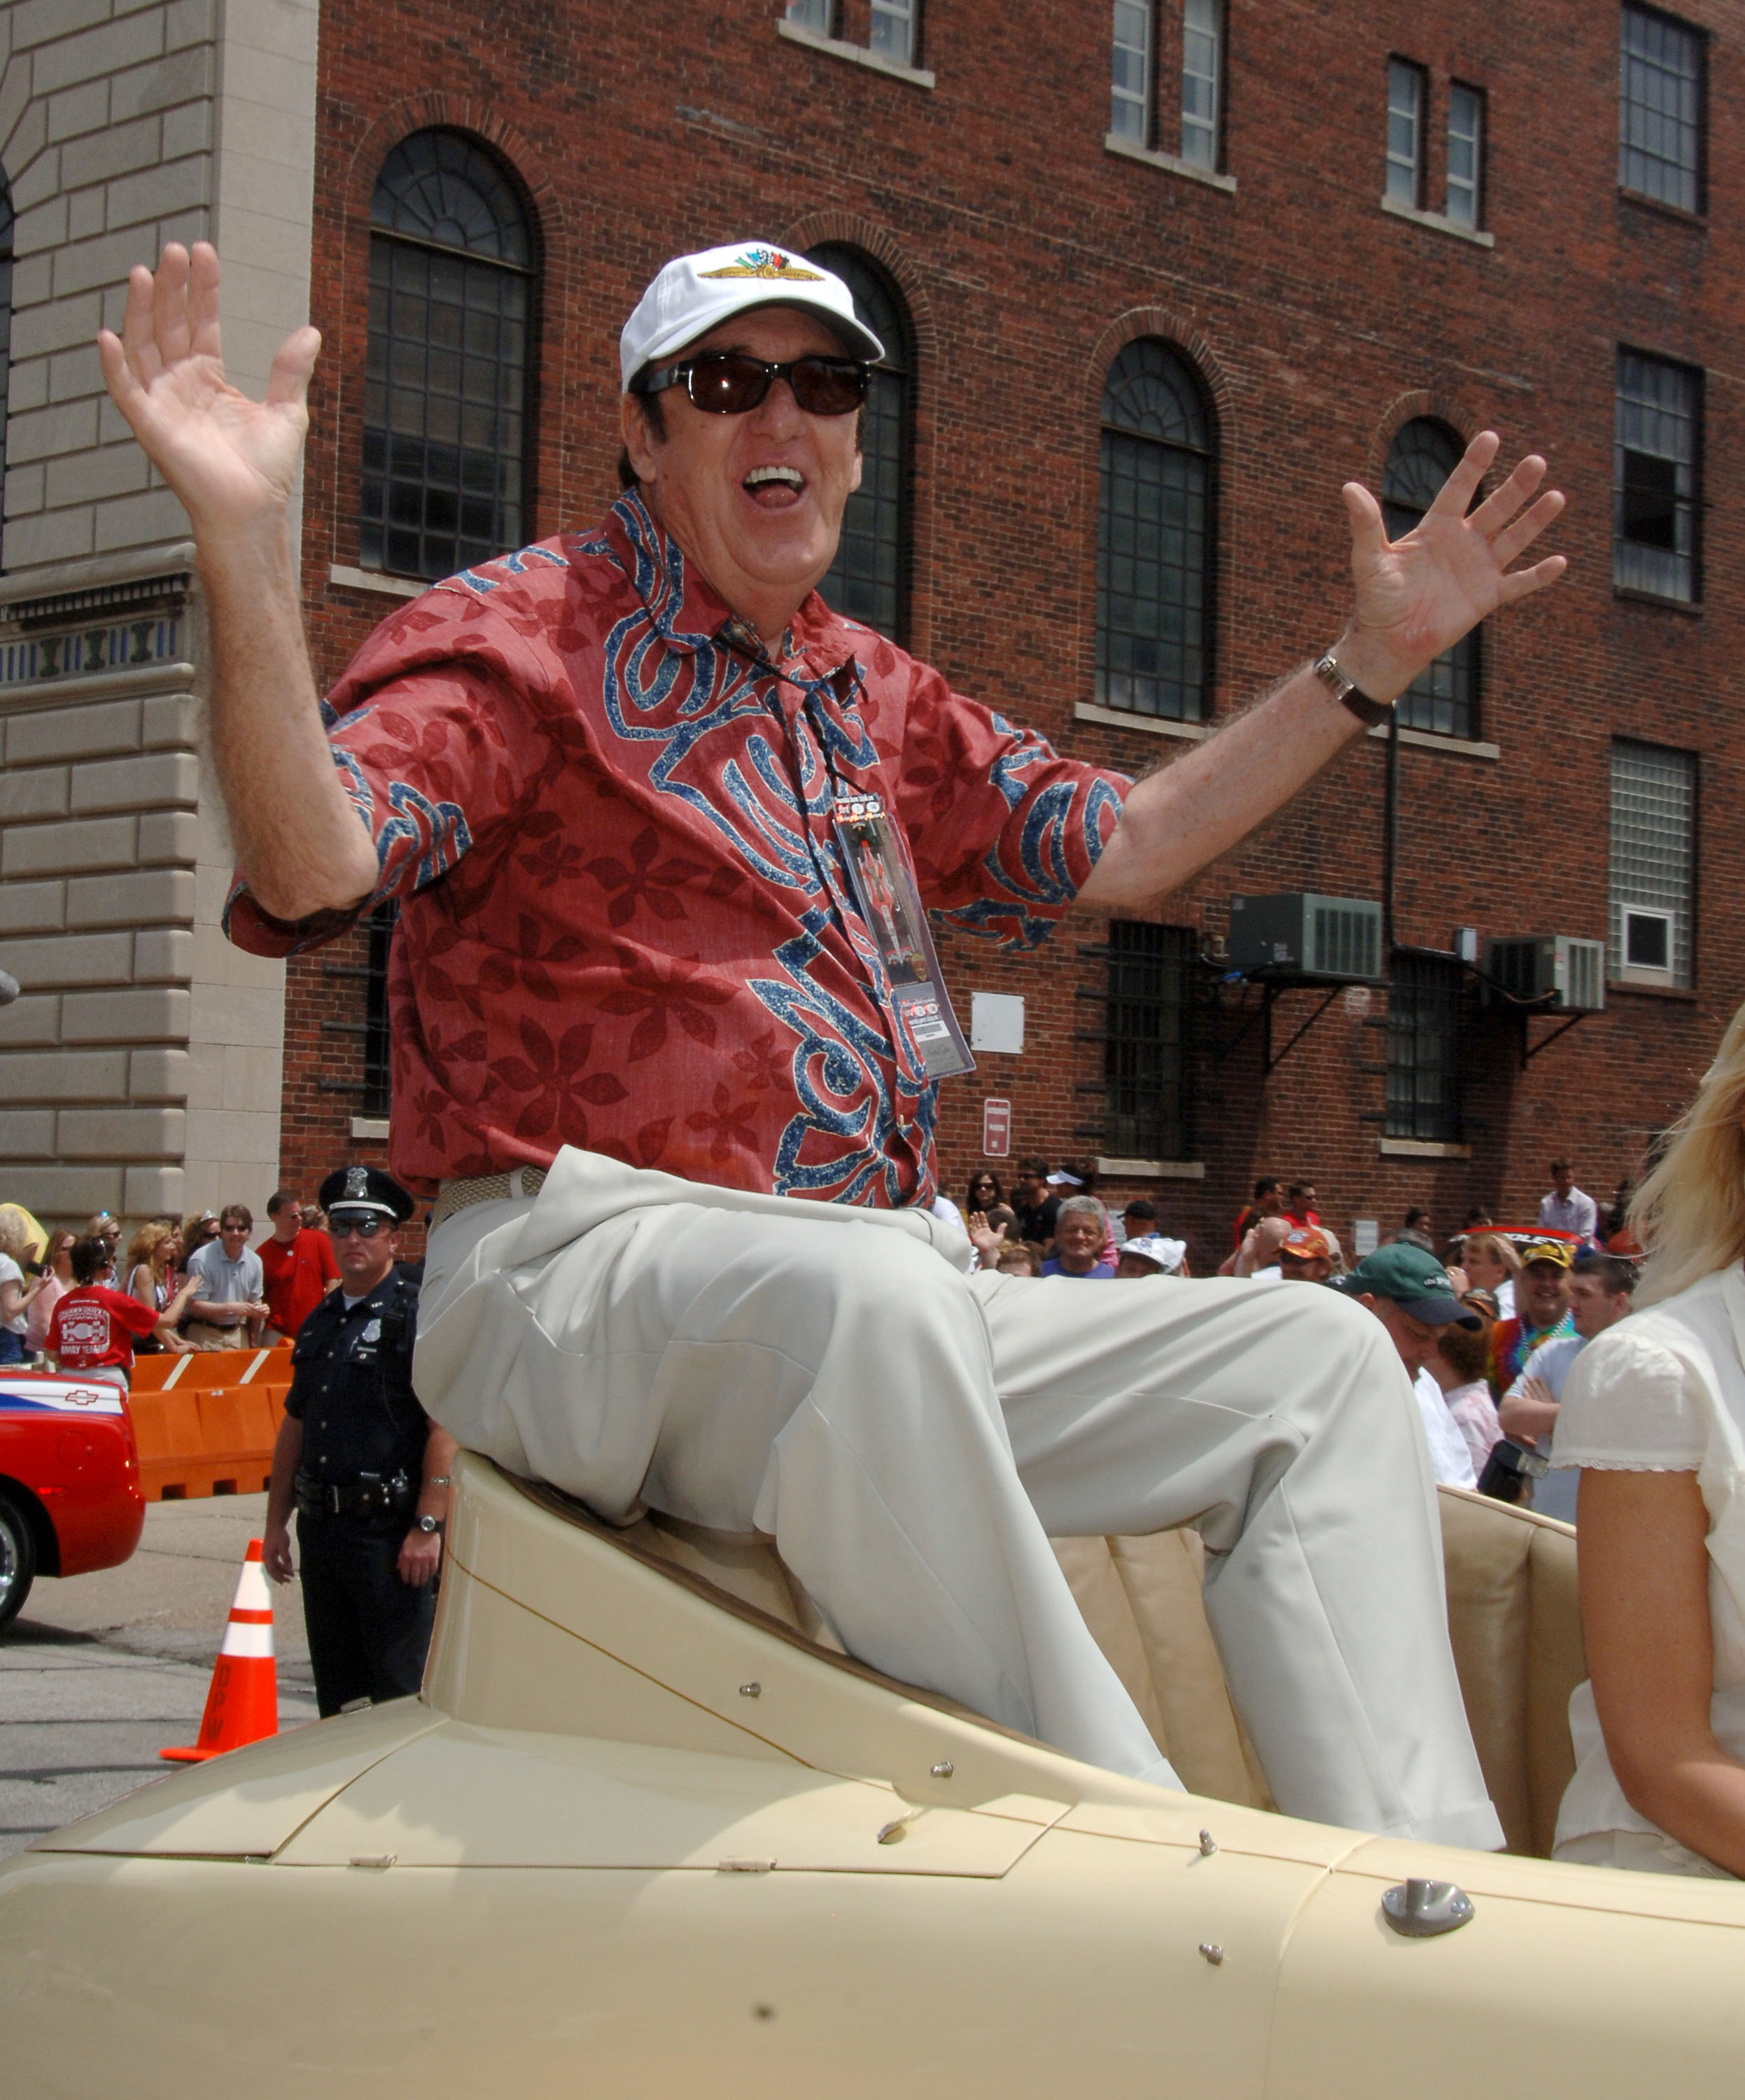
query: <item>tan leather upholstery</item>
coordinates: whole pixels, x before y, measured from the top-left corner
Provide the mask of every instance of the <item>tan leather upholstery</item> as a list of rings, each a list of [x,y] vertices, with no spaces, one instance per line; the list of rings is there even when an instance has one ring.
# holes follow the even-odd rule
[[[1575,1766],[1566,1716],[1570,1693],[1585,1675],[1572,1528],[1456,1489],[1439,1489],[1451,1639],[1482,1767],[1512,1851],[1548,1856],[1559,1800]],[[1196,1533],[1181,1529],[1143,1538],[1058,1539],[1055,1549],[1088,1625],[1155,1736],[1192,1791],[1264,1808],[1275,1807],[1258,1761],[1230,1702],[1201,1599],[1205,1551]],[[776,1619],[816,1643],[840,1651],[840,1644],[765,1541],[736,1538],[662,1519],[645,1519],[622,1535],[630,1542]]]

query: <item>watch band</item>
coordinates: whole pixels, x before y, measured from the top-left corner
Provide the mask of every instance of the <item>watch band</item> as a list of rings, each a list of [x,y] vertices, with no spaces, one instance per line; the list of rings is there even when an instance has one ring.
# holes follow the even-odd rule
[[[1312,664],[1313,674],[1322,682],[1332,696],[1368,727],[1389,721],[1394,713],[1392,704],[1377,701],[1362,692],[1341,669],[1330,650]]]

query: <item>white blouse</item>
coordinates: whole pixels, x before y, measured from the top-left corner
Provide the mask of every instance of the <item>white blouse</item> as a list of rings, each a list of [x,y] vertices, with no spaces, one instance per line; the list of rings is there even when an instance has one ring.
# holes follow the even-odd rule
[[[1745,1763],[1745,1270],[1723,1270],[1600,1334],[1583,1350],[1569,1371],[1557,1427],[1553,1465],[1558,1468],[1694,1472],[1708,1514],[1710,1607],[1714,1655],[1712,1727],[1725,1752]],[[1583,1683],[1571,1696],[1570,1720],[1578,1766],[1561,1804],[1555,1843],[1604,1831],[1653,1833],[1657,1829],[1631,1808],[1611,1768],[1596,1714],[1590,1683]]]

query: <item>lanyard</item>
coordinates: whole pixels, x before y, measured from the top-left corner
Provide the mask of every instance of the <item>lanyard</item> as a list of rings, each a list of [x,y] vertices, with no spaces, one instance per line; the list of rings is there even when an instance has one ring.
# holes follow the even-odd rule
[[[899,822],[880,792],[844,783],[839,774],[827,726],[814,726],[831,786],[832,818],[841,867],[868,941],[853,941],[901,1048],[929,1083],[974,1070],[973,1059],[954,1011],[933,944],[906,840]],[[780,671],[759,648],[754,656],[758,668],[800,690],[809,709],[815,699],[814,685]]]

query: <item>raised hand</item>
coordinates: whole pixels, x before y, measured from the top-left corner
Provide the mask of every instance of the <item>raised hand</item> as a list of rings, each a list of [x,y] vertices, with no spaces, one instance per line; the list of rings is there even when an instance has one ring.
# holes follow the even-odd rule
[[[196,243],[191,253],[177,244],[166,245],[156,274],[141,265],[131,271],[121,334],[100,330],[97,345],[108,391],[151,460],[188,512],[196,537],[282,529],[307,427],[306,390],[321,343],[318,330],[306,325],[285,339],[274,360],[264,400],[256,403],[226,382],[219,342],[219,262],[209,244]]]
[[[1486,501],[1468,514],[1468,505],[1500,448],[1497,435],[1487,431],[1475,437],[1420,523],[1397,541],[1388,541],[1379,504],[1361,483],[1348,483],[1342,492],[1351,522],[1356,602],[1353,620],[1337,651],[1341,668],[1372,697],[1390,700],[1424,668],[1492,611],[1555,582],[1567,567],[1564,556],[1553,555],[1518,571],[1510,566],[1562,512],[1566,499],[1554,489],[1536,496],[1546,472],[1545,459],[1529,454]]]

